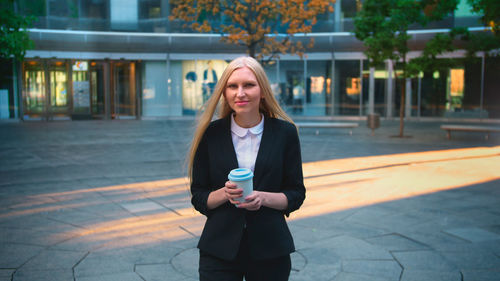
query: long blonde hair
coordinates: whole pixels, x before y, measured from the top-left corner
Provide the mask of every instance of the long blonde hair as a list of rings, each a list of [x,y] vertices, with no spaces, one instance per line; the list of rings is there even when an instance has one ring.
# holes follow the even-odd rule
[[[267,117],[283,119],[293,124],[292,120],[280,106],[274,96],[266,74],[261,64],[252,57],[243,57],[239,57],[230,62],[224,71],[214,90],[212,95],[208,101],[204,104],[200,110],[201,114],[199,118],[189,152],[187,161],[188,167],[188,178],[192,181],[192,168],[195,155],[201,140],[206,130],[213,118],[215,111],[219,108],[218,112],[219,118],[224,118],[230,115],[233,111],[225,100],[224,93],[228,79],[235,70],[246,67],[252,71],[256,78],[260,88],[262,97],[261,102],[258,110]]]

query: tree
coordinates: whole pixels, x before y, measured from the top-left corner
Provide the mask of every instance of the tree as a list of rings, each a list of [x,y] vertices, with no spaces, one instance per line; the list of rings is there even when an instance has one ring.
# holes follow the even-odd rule
[[[253,0],[221,0],[217,1],[211,0],[172,0],[171,20],[179,19],[185,22],[187,26],[198,32],[209,32],[220,33],[222,42],[244,46],[251,57],[262,59],[266,56],[271,59],[285,53],[297,54],[302,57],[305,47],[301,41],[294,42],[293,38],[295,33],[308,33],[312,31],[312,26],[316,24],[318,15],[328,12],[333,12],[333,4],[336,0],[265,0],[261,1]],[[312,47],[314,43],[312,38],[307,47]]]
[[[33,17],[26,17],[15,14],[13,9],[14,1],[12,0],[0,0],[0,57],[6,59],[13,57],[18,60],[23,60],[27,49],[33,48],[33,43],[28,34],[26,29],[30,26],[34,19]]]
[[[355,36],[365,44],[366,48],[365,54],[369,61],[371,68],[387,60],[401,63],[403,80],[401,84],[400,120],[399,137],[404,137],[405,85],[404,79],[410,77],[410,72],[407,71],[407,55],[409,51],[408,40],[411,38],[407,32],[410,26],[415,24],[423,26],[429,22],[442,19],[453,11],[458,4],[458,0],[423,0],[419,1],[411,0],[368,0],[364,2],[363,8],[355,18]]]
[[[496,0],[467,0],[472,7],[473,11],[482,14],[482,20],[485,25],[491,27],[494,34],[498,37],[500,37],[500,1]]]

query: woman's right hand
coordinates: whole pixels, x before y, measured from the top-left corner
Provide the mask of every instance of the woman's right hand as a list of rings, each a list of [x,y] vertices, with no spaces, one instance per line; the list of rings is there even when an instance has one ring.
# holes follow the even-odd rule
[[[234,204],[236,205],[241,203],[235,199],[237,199],[242,197],[243,195],[243,189],[239,188],[237,188],[237,185],[229,181],[228,180],[225,184],[225,186],[223,188],[225,196],[230,203]]]

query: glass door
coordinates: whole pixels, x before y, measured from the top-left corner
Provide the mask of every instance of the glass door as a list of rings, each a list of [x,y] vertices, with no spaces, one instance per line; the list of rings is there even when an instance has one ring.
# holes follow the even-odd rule
[[[72,74],[73,96],[73,119],[90,119],[90,111],[91,105],[89,73],[88,61],[74,61],[72,65]]]
[[[90,81],[91,103],[91,113],[93,118],[97,118],[101,119],[105,118],[105,102],[104,79],[104,68],[102,64],[95,62],[91,62],[89,70],[90,76]]]
[[[46,96],[46,89],[45,74],[42,63],[39,61],[27,61],[23,63],[23,96],[24,112],[25,118],[30,119],[32,118],[37,119],[45,118],[47,109]]]
[[[111,102],[112,118],[119,119],[127,119],[136,118],[136,99],[135,62],[116,62],[112,64],[113,81],[112,84]]]
[[[48,112],[50,118],[69,117],[70,99],[68,93],[68,74],[67,63],[63,61],[51,61],[48,63],[49,83],[49,89],[50,93],[49,98],[49,108]]]

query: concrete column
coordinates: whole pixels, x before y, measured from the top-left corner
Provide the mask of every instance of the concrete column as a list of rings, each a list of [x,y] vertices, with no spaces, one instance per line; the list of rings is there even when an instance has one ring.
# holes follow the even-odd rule
[[[483,117],[483,112],[484,94],[484,81],[485,63],[485,56],[484,51],[482,55],[481,72],[481,78],[480,97],[480,119],[484,118]]]
[[[374,67],[370,67],[369,86],[368,108],[368,112],[369,114],[373,114],[375,112],[374,109],[374,95],[375,95],[374,91],[375,83],[375,79],[374,75],[375,69]]]
[[[16,119],[20,118],[22,121],[24,113],[22,90],[22,82],[21,73],[20,69],[22,69],[21,63],[14,59],[13,60],[13,86],[14,108],[15,106],[14,115],[15,119]]]
[[[406,118],[411,117],[411,109],[412,97],[411,78],[406,78],[406,87],[405,92],[406,90],[405,105],[405,116]]]
[[[334,20],[335,26],[334,28],[335,32],[339,32],[343,31],[342,17],[341,4],[341,0],[337,0],[334,5]]]
[[[393,78],[393,64],[391,60],[387,60],[386,63],[387,70],[388,74],[387,82],[386,97],[387,97],[386,102],[386,117],[388,118],[392,118],[393,116],[393,109],[394,105],[393,84],[394,79]]]
[[[331,111],[331,115],[334,116],[335,114],[335,93],[336,87],[334,86],[336,81],[335,78],[335,57],[333,52],[332,54],[331,75],[331,84],[330,88],[331,92],[331,107],[332,105]]]
[[[363,78],[363,59],[360,59],[360,87],[359,104],[359,116],[362,116],[363,114]]]
[[[418,112],[417,114],[419,119],[421,116],[421,85],[422,87],[421,83],[421,79],[422,80],[419,74],[418,81]]]

